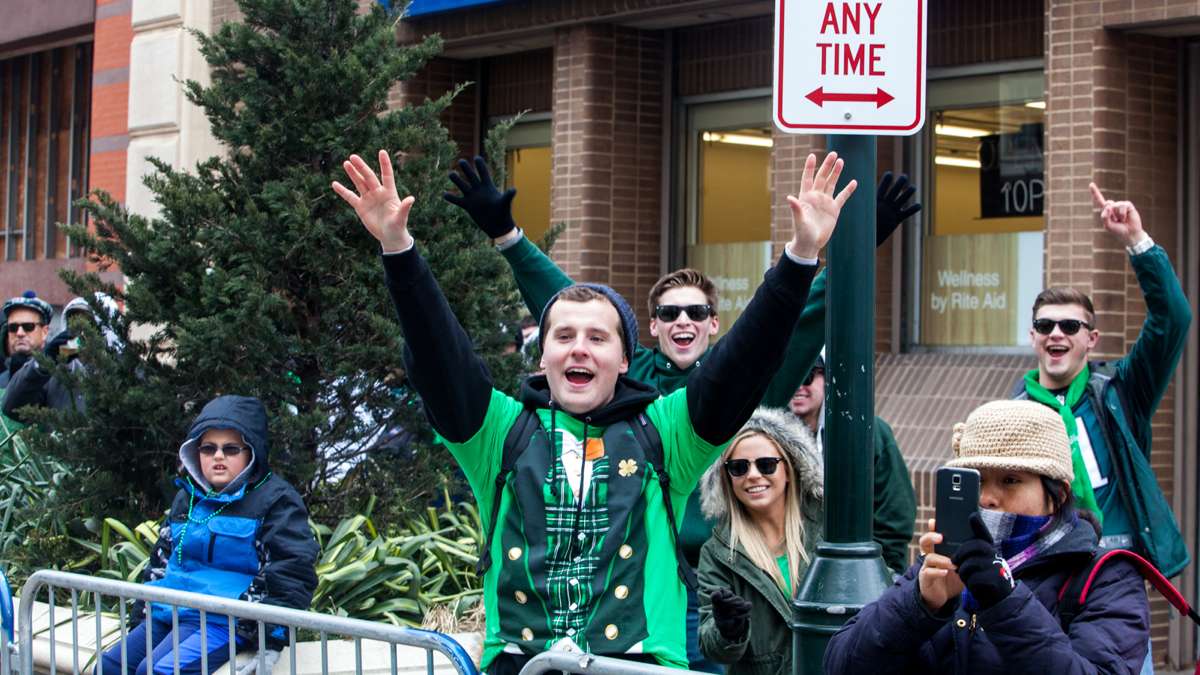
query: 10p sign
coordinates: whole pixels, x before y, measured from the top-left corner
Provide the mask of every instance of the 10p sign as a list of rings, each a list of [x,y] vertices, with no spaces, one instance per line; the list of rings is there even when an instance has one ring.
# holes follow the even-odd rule
[[[924,123],[926,62],[926,0],[776,0],[775,48],[773,113],[777,127],[788,133],[908,135],[917,133]]]

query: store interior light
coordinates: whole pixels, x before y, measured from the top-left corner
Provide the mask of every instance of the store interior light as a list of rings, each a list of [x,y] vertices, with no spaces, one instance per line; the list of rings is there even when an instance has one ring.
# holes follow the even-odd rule
[[[959,157],[943,156],[940,155],[935,157],[935,164],[939,165],[978,169],[982,168],[979,160],[975,159]]]
[[[1046,108],[1046,104],[1044,100],[1039,100],[1035,101],[1030,101],[1025,103],[1025,107],[1033,108],[1038,109],[1044,110]]]
[[[743,145],[761,147],[773,147],[773,140],[769,137],[763,137],[744,134],[709,132],[704,132],[701,139],[706,142],[716,142]]]
[[[983,129],[953,125],[937,124],[935,127],[936,134],[940,135],[967,138],[976,138],[986,136],[992,134],[993,132]]]

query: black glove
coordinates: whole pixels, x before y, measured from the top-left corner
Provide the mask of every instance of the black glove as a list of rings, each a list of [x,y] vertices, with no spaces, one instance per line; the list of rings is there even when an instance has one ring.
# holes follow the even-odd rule
[[[44,353],[52,359],[57,361],[62,347],[74,336],[70,332],[64,330],[55,336],[45,344]]]
[[[749,629],[749,616],[752,607],[751,603],[725,588],[718,588],[711,595],[713,618],[720,634],[728,640],[736,642],[743,640]]]
[[[877,191],[877,204],[876,243],[879,248],[903,221],[920,211],[922,206],[918,201],[905,207],[905,203],[915,194],[916,188],[910,185],[908,175],[902,174],[893,182],[893,174],[889,171],[882,176]]]
[[[962,543],[951,561],[957,568],[957,574],[982,609],[987,609],[1002,601],[1011,593],[1015,586],[1009,567],[1002,557],[998,555],[991,536],[979,513],[971,513],[969,521],[974,537]]]
[[[22,352],[12,354],[8,360],[8,370],[10,377],[16,374],[24,364],[32,358],[30,354]]]
[[[475,171],[465,159],[459,159],[458,165],[461,176],[457,173],[451,172],[448,177],[463,194],[459,196],[447,191],[443,196],[445,200],[465,210],[476,224],[488,237],[495,239],[511,232],[516,226],[512,217],[511,204],[516,192],[515,188],[510,188],[502,194],[494,184],[487,166],[483,158],[477,155],[474,159]]]

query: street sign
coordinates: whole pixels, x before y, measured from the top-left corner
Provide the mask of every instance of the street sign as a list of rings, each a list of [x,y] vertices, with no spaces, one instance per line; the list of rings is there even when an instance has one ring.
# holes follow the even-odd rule
[[[920,130],[924,121],[926,64],[926,0],[776,0],[774,87],[773,113],[776,126],[787,133],[818,134],[911,135]]]

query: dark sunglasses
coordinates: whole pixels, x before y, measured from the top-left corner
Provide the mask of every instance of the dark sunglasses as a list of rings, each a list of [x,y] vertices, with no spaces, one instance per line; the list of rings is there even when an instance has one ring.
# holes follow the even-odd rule
[[[1091,331],[1092,325],[1084,321],[1073,319],[1068,319],[1056,320],[1044,318],[1040,318],[1033,321],[1033,327],[1040,335],[1050,335],[1053,331],[1056,325],[1060,328],[1063,334],[1068,336],[1075,335],[1081,328],[1085,327]]]
[[[748,474],[751,460],[745,459],[729,459],[724,462],[724,467],[727,473],[732,477],[742,477]],[[753,460],[754,464],[761,475],[773,475],[782,459],[778,457],[760,457]]]
[[[19,323],[7,323],[7,330],[9,334],[16,334],[19,330],[23,330],[26,333],[32,333],[37,328],[43,325],[42,323],[26,322],[21,322]]]
[[[214,456],[219,449],[225,457],[231,458],[239,456],[241,453],[250,451],[248,447],[233,444],[218,446],[214,444],[205,444],[198,447],[198,451],[201,455],[208,456]]]
[[[686,312],[689,318],[693,321],[702,321],[707,319],[715,313],[711,305],[707,304],[701,305],[689,305],[685,306],[675,305],[659,305],[655,307],[654,315],[660,320],[668,323],[677,320],[682,312]]]
[[[802,386],[810,386],[813,382],[814,378],[818,375],[824,376],[824,372],[823,368],[818,368],[810,369],[810,371],[802,383]]]

